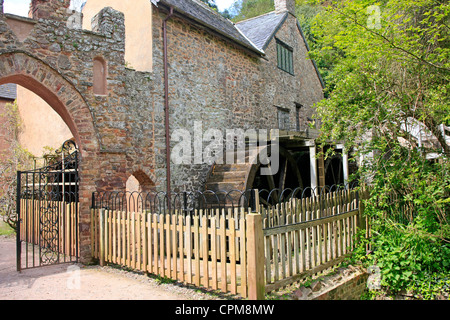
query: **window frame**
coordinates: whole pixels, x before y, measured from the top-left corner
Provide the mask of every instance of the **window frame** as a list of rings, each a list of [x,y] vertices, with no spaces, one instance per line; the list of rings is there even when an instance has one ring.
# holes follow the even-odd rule
[[[295,103],[296,119],[296,131],[301,132],[302,128],[302,125],[304,121],[304,119],[302,119],[302,111],[304,108],[303,104]]]
[[[276,106],[277,112],[277,119],[278,129],[281,130],[286,131],[290,131],[291,129],[290,112],[292,111],[289,109],[284,107]],[[282,123],[280,115],[282,114],[287,117],[284,118]],[[283,123],[283,126],[279,124]]]
[[[294,76],[295,75],[294,64],[294,52],[293,48],[277,38],[275,38],[276,40],[277,63],[277,67],[287,73]]]

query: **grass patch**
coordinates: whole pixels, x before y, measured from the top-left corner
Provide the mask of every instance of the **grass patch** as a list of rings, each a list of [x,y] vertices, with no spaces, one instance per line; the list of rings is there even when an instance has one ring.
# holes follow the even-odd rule
[[[0,236],[11,236],[15,234],[15,231],[7,224],[1,220],[0,221]]]

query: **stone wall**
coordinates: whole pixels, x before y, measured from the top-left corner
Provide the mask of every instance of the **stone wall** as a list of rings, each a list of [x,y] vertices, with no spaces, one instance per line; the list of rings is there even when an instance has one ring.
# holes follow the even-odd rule
[[[296,131],[296,106],[301,104],[303,111],[303,122],[308,117],[312,118],[314,111],[312,107],[315,103],[323,99],[323,90],[312,61],[307,56],[308,54],[306,45],[297,24],[297,20],[293,15],[289,14],[286,21],[276,34],[276,38],[289,45],[293,49],[294,65],[294,76],[278,68],[277,63],[277,52],[275,39],[273,39],[265,50],[267,61],[264,61],[261,69],[263,81],[262,80],[261,101],[261,109],[265,111],[261,116],[261,127],[267,126],[276,127],[276,107],[281,107],[289,110],[289,116],[290,130]]]
[[[357,274],[352,277],[346,281],[335,287],[314,297],[313,300],[360,300],[362,295],[367,290],[367,284],[368,274]]]
[[[89,109],[98,141],[100,155],[104,155],[108,160],[99,162],[106,165],[114,154],[114,162],[123,159],[113,169],[97,180],[96,187],[100,189],[124,189],[126,181],[130,175],[139,170],[147,174],[158,189],[164,190],[166,172],[165,157],[163,45],[161,24],[168,12],[158,9],[153,9],[153,72],[139,72],[125,68],[124,52],[125,34],[124,18],[122,14],[109,8],[102,11],[93,18],[93,32],[68,28],[65,22],[72,12],[66,8],[66,2],[37,0],[40,4],[38,12],[43,15],[59,3],[63,7],[53,12],[52,20],[40,19],[24,42],[5,32],[0,49],[25,50],[55,70],[75,87]],[[203,132],[210,128],[229,129],[266,129],[277,128],[277,106],[288,108],[291,128],[295,129],[296,103],[304,106],[304,118],[312,115],[313,111],[310,107],[324,96],[312,64],[306,57],[306,49],[294,16],[290,15],[276,36],[294,48],[294,76],[277,68],[275,39],[266,50],[266,60],[244,50],[233,43],[179,17],[169,19],[168,26],[170,130],[185,129],[192,130],[196,121],[202,121]],[[172,167],[172,185],[177,188],[201,189],[210,165],[196,164]],[[99,56],[107,62],[107,82],[108,92],[106,96],[93,94],[93,60]],[[65,119],[72,131],[76,131],[74,120],[67,115]],[[114,170],[119,173],[113,178]],[[172,141],[171,148],[177,143]]]
[[[303,105],[303,119],[311,117],[314,111],[311,107],[323,98],[322,87],[312,63],[307,57],[307,49],[298,27],[296,18],[290,14],[276,36],[294,48],[294,75],[289,74],[277,67],[276,42],[273,38],[267,49],[264,59],[246,51],[234,44],[210,33],[199,27],[177,17],[171,18],[168,22],[169,101],[170,107],[170,125],[171,133],[176,129],[186,129],[193,135],[194,122],[201,122],[203,132],[211,128],[221,129],[225,133],[225,129],[277,129],[277,105],[290,110],[289,115],[290,129],[295,130],[296,105]],[[162,21],[168,14],[165,10],[153,9],[153,66],[155,117],[155,130],[162,133],[163,115],[164,107]],[[172,186],[177,189],[202,189],[210,166],[206,165],[172,165]],[[155,155],[157,176],[163,178],[165,169],[165,141],[160,139],[162,135],[155,135]],[[172,148],[177,142],[171,141]]]
[[[244,124],[250,128],[256,125],[249,116],[254,115],[258,105],[256,97],[259,90],[260,74],[259,70],[260,60],[246,53],[231,43],[211,34],[200,28],[194,26],[182,19],[174,17],[168,21],[168,49],[170,124],[171,133],[177,129],[184,129],[190,131],[192,138],[195,121],[202,121],[202,133],[211,128],[217,128],[221,130],[236,128],[240,127]],[[155,91],[154,101],[157,127],[154,129],[160,132],[165,128],[159,126],[164,124],[164,83],[162,31],[161,27],[162,21],[167,15],[165,11],[154,10],[153,25],[153,63]],[[202,187],[201,183],[210,166],[197,164],[193,166],[187,165],[172,165],[172,185],[176,188],[198,189]],[[156,154],[157,162],[156,164],[162,174],[165,163],[157,160],[165,159],[165,140],[157,139],[155,149],[163,154]],[[177,143],[172,141],[171,148]],[[165,137],[158,134],[158,138]]]
[[[367,288],[368,274],[365,270],[351,266],[337,269],[334,274],[322,277],[314,281],[308,286],[302,286],[288,295],[295,300],[360,300]]]
[[[31,0],[31,3],[29,16],[36,20],[41,19],[49,19],[61,21],[67,21],[68,18],[67,11],[70,5],[70,0],[62,0],[58,1],[52,0]]]
[[[89,32],[68,28],[65,19],[71,13],[65,10],[64,4],[62,9],[54,12],[60,16],[51,15],[51,20],[42,18],[38,21],[24,18],[17,18],[6,15],[0,19],[0,83],[16,83],[34,92],[46,101],[61,117],[71,130],[80,148],[82,157],[80,167],[81,185],[80,189],[81,213],[80,219],[82,256],[89,257],[90,231],[89,205],[92,192],[99,190],[114,190],[125,188],[125,182],[131,172],[127,174],[128,157],[133,158],[128,136],[127,112],[130,108],[124,100],[127,95],[125,84],[126,78],[123,54],[124,50],[124,32],[123,14],[106,7],[98,17],[98,32]],[[93,92],[93,61],[96,56],[100,56],[107,62],[108,70],[107,82],[109,87],[107,96],[96,96]],[[61,4],[58,0],[53,0],[42,9],[54,8],[50,4]],[[31,28],[19,28],[22,22]],[[20,29],[22,38],[17,37],[16,31]],[[27,35],[23,35],[23,30],[30,30]],[[14,20],[14,24],[7,22]]]
[[[166,169],[165,160],[166,156],[164,116],[164,78],[162,21],[168,15],[165,10],[154,8],[152,15],[153,61],[153,72],[139,72],[125,67],[125,26],[123,14],[109,7],[101,10],[93,19],[92,31],[73,28],[69,18],[75,13],[68,9],[69,0],[34,0],[35,7],[32,11],[35,19],[19,18],[6,15],[0,17],[0,84],[13,82],[25,87],[43,98],[61,117],[73,133],[81,152],[81,245],[83,257],[89,257],[90,233],[90,218],[89,209],[91,194],[95,191],[124,191],[129,177],[133,175],[149,189],[165,190]],[[295,116],[295,102],[304,105],[308,115],[312,113],[311,105],[322,98],[322,90],[311,61],[306,60],[306,49],[294,18],[291,14],[277,35],[292,46],[295,52],[295,76],[277,69],[275,40],[268,46],[266,60],[253,53],[191,21],[175,16],[168,21],[168,45],[170,130],[185,129],[191,132],[196,122],[201,121],[204,133],[208,128],[224,129],[266,129],[277,128],[277,105],[290,109],[291,124]],[[175,189],[201,189],[210,166],[205,164],[172,166],[172,184]],[[98,57],[106,62],[106,94],[96,95],[93,90],[94,74],[94,61]]]

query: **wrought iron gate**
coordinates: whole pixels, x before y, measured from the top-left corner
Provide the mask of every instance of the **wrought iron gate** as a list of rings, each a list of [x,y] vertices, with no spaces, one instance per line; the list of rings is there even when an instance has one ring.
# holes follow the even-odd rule
[[[79,153],[76,144],[68,139],[49,161],[45,167],[31,171],[18,171],[17,176],[17,203],[16,207],[17,213],[17,271],[30,268],[69,262],[77,262],[79,254],[78,245],[79,179],[78,171]]]

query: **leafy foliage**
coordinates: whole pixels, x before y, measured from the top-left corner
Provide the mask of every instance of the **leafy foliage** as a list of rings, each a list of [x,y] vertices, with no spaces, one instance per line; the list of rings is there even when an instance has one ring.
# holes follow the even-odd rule
[[[310,56],[315,59],[325,78],[328,97],[317,105],[317,118],[321,119],[323,144],[333,141],[343,141],[348,150],[354,150],[355,157],[360,163],[359,177],[362,183],[371,185],[371,193],[367,200],[365,213],[370,221],[372,235],[368,243],[372,253],[367,256],[364,245],[354,255],[368,265],[377,264],[382,270],[383,285],[393,293],[411,289],[422,298],[433,298],[437,295],[433,288],[426,289],[426,284],[431,278],[441,290],[448,290],[448,275],[450,271],[450,210],[449,145],[440,125],[449,123],[450,112],[449,101],[450,53],[449,20],[450,4],[446,1],[423,0],[419,1],[403,0],[372,1],[368,0],[343,1],[308,1],[309,5],[320,6],[319,12],[311,20],[310,37],[314,39]],[[430,155],[438,155],[438,160],[430,161]]]
[[[274,0],[238,0],[234,3],[233,8],[237,14],[233,17],[232,21],[237,22],[259,16],[269,12],[274,11]]]
[[[450,179],[448,175],[438,176],[450,168],[448,163],[429,163],[419,152],[411,153],[411,159],[407,162],[396,161],[396,165],[385,166],[385,176],[375,175],[372,183],[370,196],[366,203],[365,213],[370,222],[370,227],[372,234],[367,243],[373,252],[367,256],[365,250],[360,250],[355,256],[368,266],[377,265],[382,271],[382,284],[393,293],[404,291],[416,291],[421,288],[421,298],[433,296],[425,290],[427,281],[433,276],[439,282],[448,278],[450,267],[450,230],[448,222],[450,217],[450,207],[447,200],[450,193]],[[392,159],[389,164],[395,164]]]
[[[0,185],[0,215],[8,225],[15,229],[16,225],[16,212],[15,208],[16,204],[16,172],[25,168],[31,168],[33,156],[26,150],[20,146],[18,139],[22,126],[20,115],[18,110],[18,106],[16,102],[11,104],[9,103],[5,105],[5,113],[2,117],[6,120],[3,124],[6,134],[6,142],[9,147],[0,159],[0,174],[1,178]]]
[[[216,6],[215,0],[201,0],[202,2],[206,4],[210,7],[217,11],[218,9],[217,4]]]
[[[311,54],[323,66],[327,66],[328,75],[326,79],[328,92],[333,95],[319,106],[318,112],[324,123],[324,128],[328,138],[352,142],[374,128],[395,137],[403,137],[411,142],[404,128],[408,121],[418,122],[431,132],[439,140],[439,146],[448,154],[449,149],[438,130],[438,124],[448,123],[449,97],[450,47],[447,25],[449,4],[436,6],[434,1],[401,1],[397,0],[385,1],[379,19],[379,29],[371,28],[368,24],[371,18],[366,9],[375,2],[367,0],[340,1],[328,7],[316,18],[312,29],[320,47]],[[430,16],[436,17],[430,20]]]

